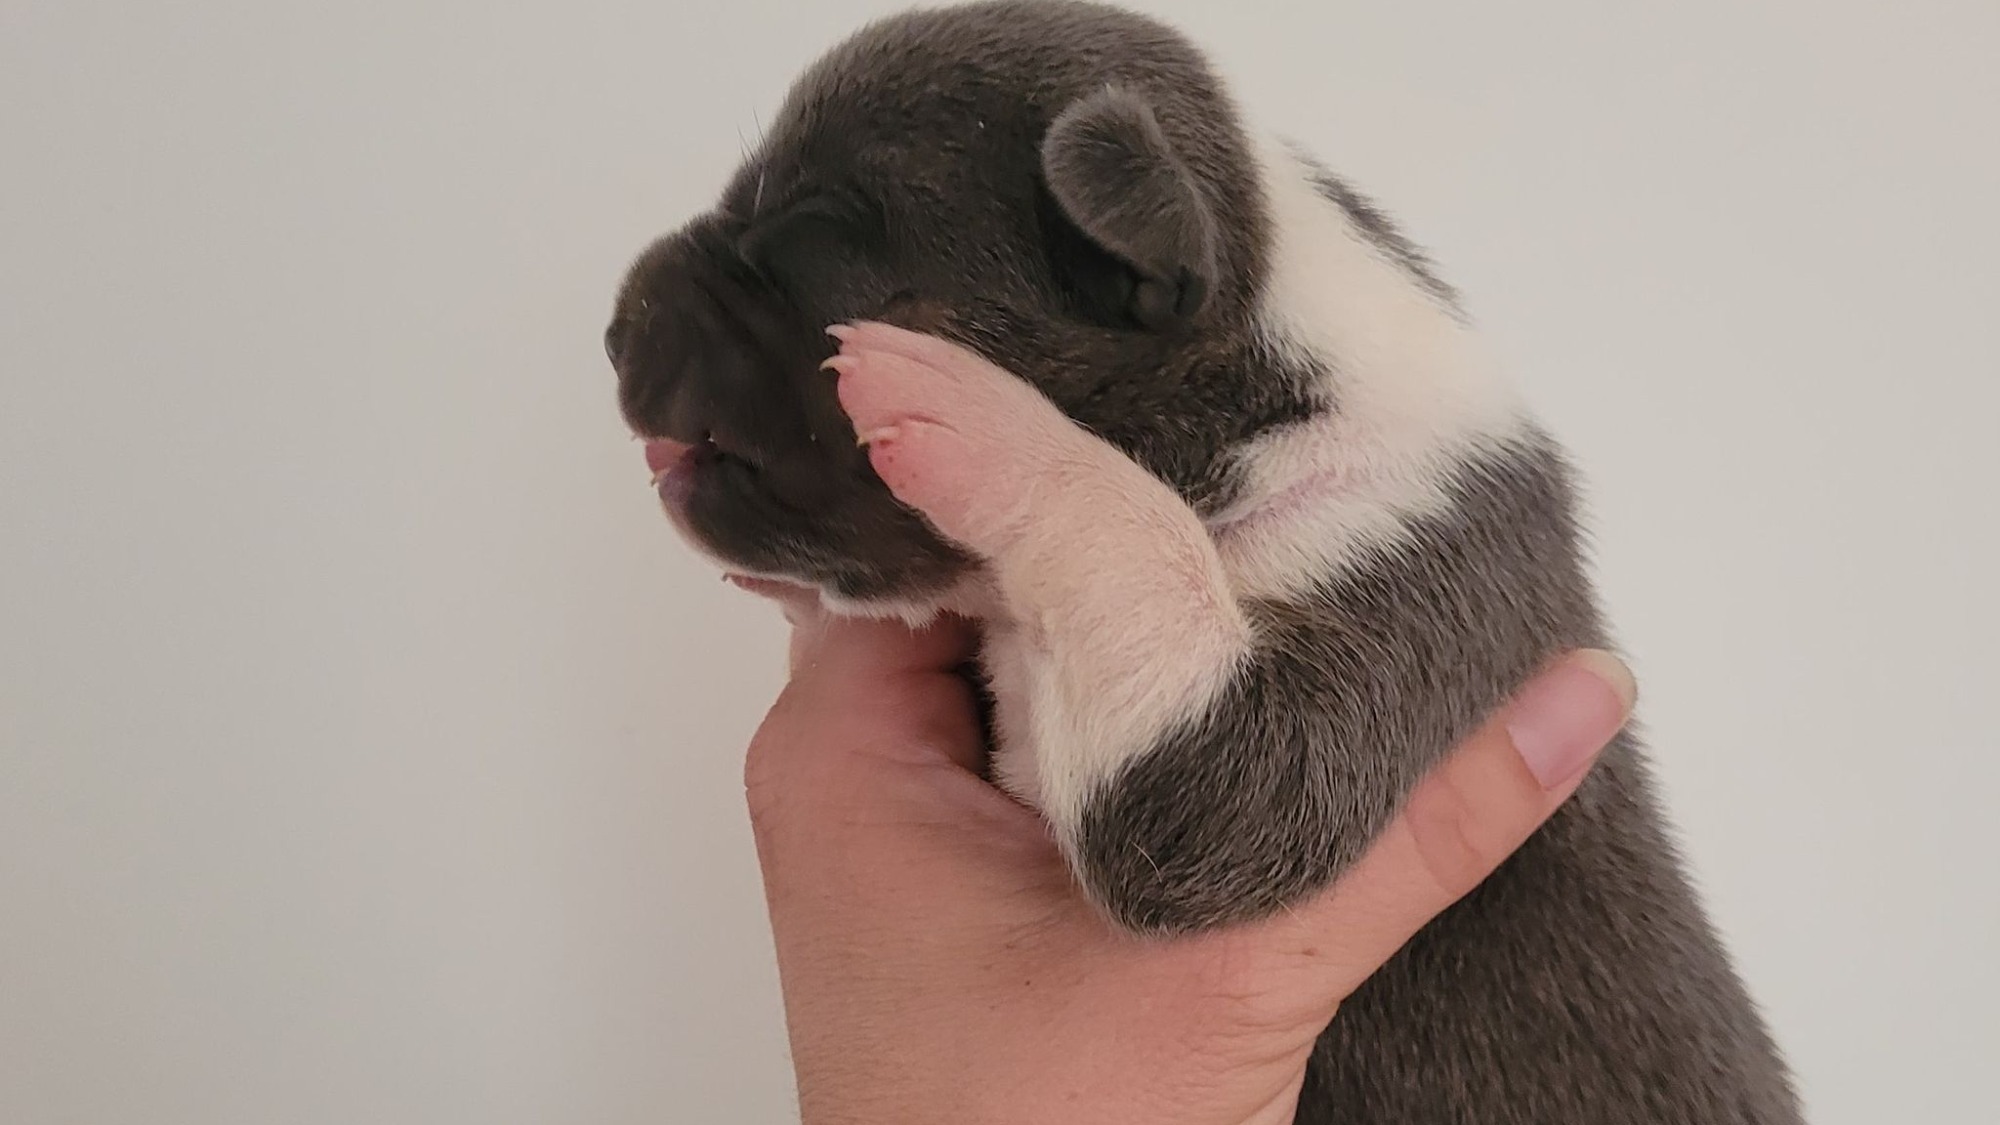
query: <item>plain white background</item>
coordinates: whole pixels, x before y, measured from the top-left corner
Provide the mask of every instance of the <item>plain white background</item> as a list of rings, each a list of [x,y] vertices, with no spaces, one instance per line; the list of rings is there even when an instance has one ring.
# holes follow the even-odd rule
[[[0,1121],[38,1124],[775,1122],[791,1114],[782,1025],[740,787],[740,749],[779,682],[781,631],[769,610],[724,588],[671,539],[617,418],[598,338],[620,270],[643,243],[705,206],[798,67],[884,3],[293,3],[5,1],[0,13]],[[1709,900],[1792,1059],[1819,1125],[2000,1120],[1990,1070],[2000,1051],[2000,878],[1996,878],[1996,411],[2000,411],[2000,10],[1988,0],[1703,0],[1699,3],[1183,3],[1157,5],[1208,43],[1260,120],[1299,137],[1396,211],[1464,289],[1499,350],[1591,474],[1604,591],[1638,666],[1667,792]]]

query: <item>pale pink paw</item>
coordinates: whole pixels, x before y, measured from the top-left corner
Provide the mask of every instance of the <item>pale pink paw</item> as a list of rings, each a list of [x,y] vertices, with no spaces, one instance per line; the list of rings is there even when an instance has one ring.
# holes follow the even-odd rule
[[[876,473],[898,499],[924,514],[942,535],[989,556],[1011,541],[1033,507],[1055,447],[1089,440],[1052,403],[1023,381],[957,345],[888,325],[870,323],[833,328],[841,350],[827,365],[838,373],[838,394]]]

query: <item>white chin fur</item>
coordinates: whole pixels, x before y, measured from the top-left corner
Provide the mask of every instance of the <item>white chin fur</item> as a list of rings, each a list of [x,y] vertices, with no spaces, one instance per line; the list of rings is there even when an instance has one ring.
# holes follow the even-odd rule
[[[823,587],[820,592],[822,605],[831,613],[846,617],[883,620],[900,620],[913,629],[920,629],[934,622],[941,614],[952,613],[971,618],[989,618],[998,602],[984,577],[974,573],[940,593],[913,598],[857,599],[844,597]]]
[[[934,600],[868,599],[850,599],[822,588],[820,594],[822,604],[830,613],[843,617],[886,620],[900,620],[913,629],[920,629],[932,623],[943,611],[943,606]]]

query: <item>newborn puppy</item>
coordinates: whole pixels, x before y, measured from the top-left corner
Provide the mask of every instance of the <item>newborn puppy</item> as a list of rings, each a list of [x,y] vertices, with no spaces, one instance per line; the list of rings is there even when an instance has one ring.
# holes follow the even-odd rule
[[[1378,212],[1306,157],[1250,133],[1201,55],[1174,32],[1142,17],[1090,4],[1021,0],[907,14],[868,27],[810,68],[716,208],[645,251],[627,279],[606,337],[627,421],[642,437],[670,518],[727,571],[809,585],[837,612],[923,619],[946,609],[983,620],[998,783],[1044,813],[1084,892],[1120,925],[1156,935],[1190,932],[1264,916],[1327,887],[1368,845],[1423,774],[1558,652],[1608,643],[1580,557],[1569,473],[1558,450],[1479,355],[1452,292]],[[1500,872],[1430,926],[1344,1006],[1310,1061],[1299,1121],[1572,1125],[1785,1123],[1799,1120],[1784,1068],[1696,902],[1661,825],[1637,745],[1621,737],[1572,799]]]

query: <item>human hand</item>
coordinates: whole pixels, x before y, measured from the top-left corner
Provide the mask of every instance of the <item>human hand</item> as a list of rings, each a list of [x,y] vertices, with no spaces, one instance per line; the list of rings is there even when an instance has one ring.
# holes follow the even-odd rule
[[[1171,941],[1146,940],[1112,928],[1081,896],[1039,817],[976,776],[983,751],[969,687],[954,671],[973,651],[971,627],[954,620],[915,634],[898,624],[827,618],[807,599],[790,598],[793,677],[754,740],[746,764],[746,788],[766,884],[804,1124],[1156,1122],[1223,1125],[1290,1121],[1312,1044],[1342,1001],[1424,924],[1481,881],[1572,792],[1590,762],[1624,723],[1634,693],[1629,673],[1606,653],[1576,653],[1552,667],[1423,783],[1363,860],[1320,897],[1258,924]]]

